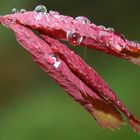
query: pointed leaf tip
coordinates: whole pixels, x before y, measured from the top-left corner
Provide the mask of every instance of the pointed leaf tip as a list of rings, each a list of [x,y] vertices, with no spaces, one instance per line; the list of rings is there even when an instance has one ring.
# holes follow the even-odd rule
[[[140,136],[140,120],[136,119],[132,114],[130,118],[129,116],[129,122],[134,131],[135,132],[139,134]]]
[[[124,124],[124,121],[122,116],[120,112],[113,104],[105,102],[106,101],[94,99],[91,97],[87,95],[85,96],[83,96],[85,100],[91,104],[92,106],[93,107],[89,109],[91,110],[89,110],[96,120],[99,125],[103,128],[105,128],[114,129],[119,128],[120,125]]]

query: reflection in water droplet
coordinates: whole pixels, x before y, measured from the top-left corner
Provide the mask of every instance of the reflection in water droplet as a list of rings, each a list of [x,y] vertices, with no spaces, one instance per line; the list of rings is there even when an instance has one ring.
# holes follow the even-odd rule
[[[11,12],[13,14],[18,13],[20,11],[18,10],[19,9],[13,8]]]
[[[39,5],[35,7],[34,11],[38,12],[47,13],[47,8],[43,5]]]
[[[75,20],[83,24],[90,24],[91,23],[89,19],[83,16],[79,16],[75,18]]]
[[[21,13],[25,13],[27,11],[25,9],[21,9],[20,12]]]
[[[80,45],[83,39],[83,38],[80,34],[71,32],[69,32],[71,31],[67,32],[67,39],[71,45],[76,46]]]
[[[108,29],[107,27],[107,30],[115,32],[113,31],[115,31],[114,28],[109,27]]]
[[[56,54],[52,53],[51,53],[49,54],[48,54],[46,58],[47,62],[48,63],[54,66],[56,69],[60,66],[61,62]]]

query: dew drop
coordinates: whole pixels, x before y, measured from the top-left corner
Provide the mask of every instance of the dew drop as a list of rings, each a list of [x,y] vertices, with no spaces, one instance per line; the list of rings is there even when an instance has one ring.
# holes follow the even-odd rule
[[[120,51],[121,51],[123,47],[119,45],[116,45],[115,48]]]
[[[83,39],[83,38],[80,34],[71,32],[69,32],[71,31],[67,32],[67,39],[71,45],[76,46],[80,45]]]
[[[11,12],[13,14],[18,13],[20,11],[18,10],[19,9],[13,8]]]
[[[47,8],[43,5],[39,5],[35,7],[34,11],[37,12],[47,13]]]
[[[117,104],[120,105],[120,101],[118,99]]]
[[[128,112],[127,115],[129,117],[132,115]]]
[[[21,9],[20,12],[21,13],[25,13],[27,11],[25,9]]]
[[[55,54],[53,53],[49,53],[51,54],[48,54],[46,58],[47,62],[48,63],[54,66],[56,69],[60,66],[61,62],[58,58],[59,57]]]
[[[83,24],[90,24],[91,23],[89,19],[83,16],[79,16],[75,18],[75,20]]]
[[[115,31],[114,28],[109,27],[109,28],[106,29],[113,32]]]
[[[105,26],[101,25],[98,26],[98,27],[104,30],[106,30]]]

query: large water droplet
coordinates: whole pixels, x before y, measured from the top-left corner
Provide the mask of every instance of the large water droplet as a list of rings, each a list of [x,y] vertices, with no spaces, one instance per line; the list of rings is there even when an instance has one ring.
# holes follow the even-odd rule
[[[48,63],[54,66],[56,69],[60,66],[61,62],[56,54],[52,53],[51,53],[49,54],[48,54],[46,58],[47,62]]]
[[[75,20],[83,24],[90,24],[91,23],[89,19],[87,17],[81,16],[79,16],[75,18]]]
[[[80,45],[83,39],[83,38],[80,34],[71,32],[69,32],[71,31],[67,32],[67,39],[71,45],[76,46]]]
[[[47,8],[43,5],[40,5],[36,6],[37,7],[33,10],[37,12],[47,13]]]
[[[18,13],[20,11],[18,10],[19,9],[13,8],[11,12],[13,14]]]
[[[27,11],[25,9],[21,9],[20,12],[21,13],[25,13]]]

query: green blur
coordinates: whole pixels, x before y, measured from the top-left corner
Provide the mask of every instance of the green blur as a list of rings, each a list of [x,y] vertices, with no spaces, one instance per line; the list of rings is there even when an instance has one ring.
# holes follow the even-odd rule
[[[140,138],[137,134],[133,133],[132,129],[128,126],[122,126],[120,130],[104,130],[100,128],[92,117],[78,104],[74,101],[42,70],[33,62],[29,54],[23,49],[19,45],[16,41],[13,32],[2,26],[0,26],[0,140],[113,140],[139,140]],[[121,33],[131,40],[140,40],[140,7],[139,9],[140,1],[138,0],[129,1],[127,0],[68,0],[29,0],[0,0],[0,15],[11,13],[11,9],[16,8],[20,9],[24,8],[28,10],[33,10],[36,5],[43,4],[47,6],[48,10],[56,10],[63,14],[70,15],[75,17],[81,15],[88,17],[93,22],[98,25],[103,25],[107,27],[113,27],[116,31]],[[85,57],[86,62],[97,70],[98,73],[108,82],[112,89],[116,92],[118,96],[128,108],[132,112],[138,117],[140,118],[140,77],[139,79],[140,71],[140,67],[139,67],[124,60],[110,56],[94,50],[86,49],[86,57],[85,54],[85,49],[78,47],[77,48],[71,47],[71,49],[75,50],[81,57]]]

